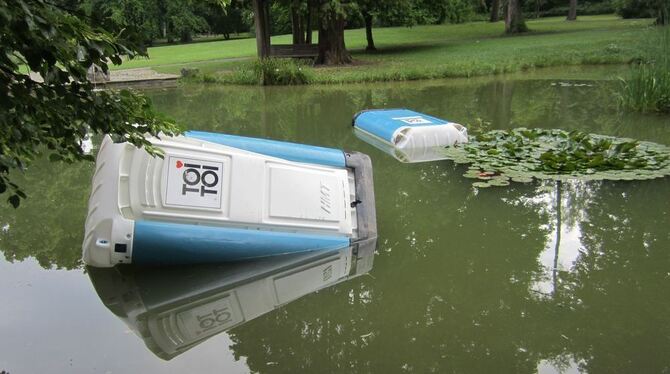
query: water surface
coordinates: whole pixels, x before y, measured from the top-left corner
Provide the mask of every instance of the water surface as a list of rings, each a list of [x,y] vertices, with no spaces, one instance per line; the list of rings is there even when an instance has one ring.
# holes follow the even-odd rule
[[[36,162],[21,181],[31,197],[18,210],[0,206],[0,296],[0,369],[12,373],[35,372],[81,373],[148,372],[396,372],[483,373],[582,372],[597,373],[630,372],[658,373],[670,371],[670,195],[670,178],[648,181],[542,182],[476,191],[462,175],[463,169],[447,161],[405,165],[358,139],[351,130],[351,116],[360,109],[375,107],[406,107],[465,124],[488,123],[491,128],[532,127],[574,129],[608,135],[631,137],[670,145],[670,119],[661,116],[620,114],[616,109],[610,82],[548,79],[528,79],[481,79],[322,87],[274,88],[193,86],[149,92],[158,108],[194,129],[262,137],[362,151],[373,157],[379,237],[373,269],[366,275],[325,288],[224,332],[167,361],[155,356],[142,340],[101,302],[79,260],[92,165]],[[167,284],[148,282],[142,291],[154,298],[169,292]]]

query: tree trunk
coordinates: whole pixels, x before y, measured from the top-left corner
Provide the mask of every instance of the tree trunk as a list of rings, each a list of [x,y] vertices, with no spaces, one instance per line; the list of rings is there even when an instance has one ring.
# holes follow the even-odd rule
[[[303,18],[299,11],[298,7],[291,6],[290,8],[292,28],[293,44],[305,44],[305,35],[303,22]]]
[[[502,3],[501,3],[503,10],[503,21],[506,22],[508,16],[509,10],[509,5],[508,0],[502,0]]]
[[[348,64],[352,61],[351,56],[347,50],[345,45],[344,34],[344,28],[347,22],[342,15],[334,12],[327,17],[320,17],[319,30],[319,39],[318,43],[319,54],[316,61],[317,64],[334,65]]]
[[[528,31],[528,29],[525,23],[522,11],[521,10],[521,0],[508,0],[508,7],[507,14],[505,22],[505,32],[508,34],[520,33]]]
[[[492,0],[491,6],[490,21],[491,22],[498,22],[499,20],[500,6],[500,0]]]
[[[567,18],[568,21],[573,21],[577,19],[577,0],[570,0],[569,5],[569,10]]]
[[[269,56],[270,45],[269,28],[269,23],[267,1],[263,0],[253,0],[253,5],[255,29],[256,36],[257,52],[258,58],[265,58]]]
[[[541,0],[535,0],[535,18],[538,19],[540,15],[540,12]]]
[[[367,42],[366,51],[376,51],[376,48],[374,44],[372,29],[372,23],[373,17],[367,10],[362,12],[365,23],[366,33]]]
[[[183,31],[180,36],[180,42],[184,43],[191,42],[192,40],[192,35],[190,31]]]
[[[656,25],[663,26],[670,25],[670,5],[666,2],[668,1],[658,1],[657,17],[656,21]]]
[[[312,23],[313,11],[312,13],[313,7],[313,2],[310,0],[308,0],[307,14],[306,17],[305,36],[305,40],[306,44],[312,44],[312,27],[313,29]]]

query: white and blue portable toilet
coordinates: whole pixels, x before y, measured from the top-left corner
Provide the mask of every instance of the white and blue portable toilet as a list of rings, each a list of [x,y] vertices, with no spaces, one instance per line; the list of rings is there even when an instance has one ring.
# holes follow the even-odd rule
[[[459,124],[407,109],[376,109],[361,111],[354,116],[352,123],[359,138],[404,162],[412,162],[429,161],[444,158],[440,150],[445,147],[468,142],[467,128]]]
[[[151,143],[163,152],[163,158],[153,157],[144,150],[127,143],[114,143],[109,136],[105,137],[98,152],[90,197],[82,251],[84,263],[97,267],[111,267],[117,264],[134,264],[147,265],[200,263],[233,261],[291,253],[342,248],[376,236],[376,224],[371,161],[365,154],[300,144],[197,131],[189,131],[182,136],[150,138]]]

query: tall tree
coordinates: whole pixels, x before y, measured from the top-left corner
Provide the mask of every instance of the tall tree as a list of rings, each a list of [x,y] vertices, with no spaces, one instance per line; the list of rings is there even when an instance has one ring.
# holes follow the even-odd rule
[[[505,32],[509,34],[521,33],[528,31],[524,18],[522,11],[522,0],[508,0],[507,12],[505,20]]]
[[[357,4],[365,24],[367,45],[365,50],[370,51],[376,50],[372,29],[375,18],[385,25],[403,26],[410,27],[417,23],[424,23],[433,22],[434,18],[425,17],[426,9],[427,6],[435,6],[431,2],[437,1],[438,3],[442,0],[358,0]]]
[[[99,66],[104,72],[108,72],[108,63],[121,64],[123,58],[136,56],[143,53],[138,47],[131,44],[125,45],[117,37],[93,28],[76,16],[46,0],[0,0],[0,137],[0,194],[9,190],[8,202],[17,207],[25,193],[9,178],[11,172],[25,169],[36,157],[46,153],[54,160],[72,161],[93,159],[82,148],[82,144],[90,134],[108,133],[138,146],[151,146],[144,134],[157,135],[162,132],[169,135],[177,132],[177,126],[162,119],[153,111],[148,99],[142,95],[131,91],[96,91],[87,77],[87,69],[93,65]]]
[[[269,56],[270,46],[269,14],[269,0],[252,0],[254,17],[254,23],[258,58],[265,58]]]
[[[208,31],[209,27],[205,19],[194,12],[195,4],[189,0],[167,0],[166,5],[167,33],[168,41],[180,40],[182,42],[188,42],[192,41],[193,35],[198,32]]]
[[[319,53],[316,62],[320,64],[331,65],[338,65],[350,63],[352,61],[350,53],[346,50],[344,35],[344,31],[346,24],[347,12],[351,11],[351,7],[356,5],[343,0],[320,0],[319,13]]]
[[[151,0],[89,0],[82,3],[81,7],[85,12],[90,24],[100,27],[110,32],[119,32],[122,30],[130,30],[141,38],[144,43],[151,44],[155,38],[160,36],[159,14],[160,10],[158,2]]]
[[[666,0],[650,0],[652,6],[655,10],[656,16],[656,24],[658,25],[665,26],[670,25],[670,1]]]
[[[368,8],[362,8],[361,12],[365,23],[366,37],[367,44],[366,51],[375,51],[376,47],[374,43],[372,28],[373,15]]]
[[[497,22],[499,21],[500,11],[500,0],[492,0],[491,5],[490,22]]]
[[[577,19],[577,0],[570,0],[569,3],[569,9],[567,19],[569,21],[573,21]]]

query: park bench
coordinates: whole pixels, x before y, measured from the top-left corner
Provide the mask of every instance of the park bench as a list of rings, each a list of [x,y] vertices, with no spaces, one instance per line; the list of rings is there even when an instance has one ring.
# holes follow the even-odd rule
[[[275,45],[270,45],[270,57],[287,58],[310,58],[315,59],[318,55],[318,45],[314,44],[279,44]]]

